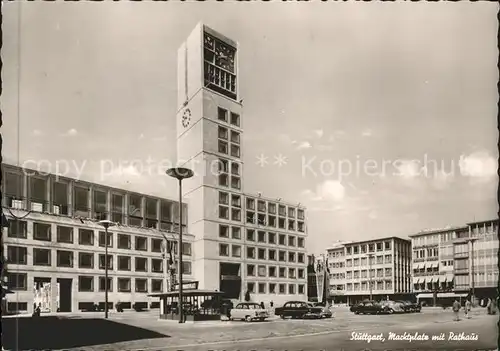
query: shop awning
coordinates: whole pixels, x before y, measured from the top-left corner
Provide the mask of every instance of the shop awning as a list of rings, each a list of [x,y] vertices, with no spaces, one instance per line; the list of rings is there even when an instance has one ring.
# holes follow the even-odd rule
[[[417,294],[417,299],[426,298],[433,298],[433,294],[431,293],[420,293],[422,294]]]
[[[454,278],[453,274],[446,274],[445,277],[446,277],[446,281],[448,282],[452,282],[454,279]]]
[[[418,279],[416,280],[415,284],[419,284],[420,282],[420,278],[416,278]]]
[[[429,283],[433,283],[434,280],[433,277],[429,277],[427,282]]]

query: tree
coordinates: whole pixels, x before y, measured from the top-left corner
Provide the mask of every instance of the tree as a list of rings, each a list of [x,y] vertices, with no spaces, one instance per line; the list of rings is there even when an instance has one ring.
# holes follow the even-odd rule
[[[248,302],[251,300],[250,294],[251,293],[247,290],[245,294],[244,299],[247,303]]]

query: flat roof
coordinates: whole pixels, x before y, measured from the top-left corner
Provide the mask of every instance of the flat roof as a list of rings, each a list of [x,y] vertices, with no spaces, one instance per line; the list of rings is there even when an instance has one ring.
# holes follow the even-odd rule
[[[431,229],[422,231],[414,234],[408,235],[410,238],[420,236],[422,236],[434,234],[447,232],[454,231],[462,229],[468,229],[468,226],[464,225],[460,226],[456,226],[444,228]]]
[[[356,245],[373,242],[382,241],[393,239],[399,240],[407,242],[410,242],[410,240],[395,236],[388,236],[390,237],[385,237],[369,239],[368,240],[356,241],[347,242],[342,244],[343,247]],[[335,249],[339,247],[334,247],[331,249]]]
[[[183,295],[186,296],[219,296],[224,294],[224,292],[220,291],[209,290],[189,289],[185,289],[187,290],[183,290]],[[148,294],[148,296],[153,297],[172,297],[177,296],[179,295],[179,291],[172,291],[170,292],[162,293]]]
[[[306,207],[304,206],[299,202],[292,202],[288,200],[284,200],[281,198],[274,198],[261,195],[253,193],[243,193],[244,196],[254,198],[252,199],[267,201],[275,203],[279,205],[283,205],[298,208],[296,209],[306,210]]]
[[[497,223],[499,222],[499,219],[491,219],[489,220],[478,221],[467,223],[468,227],[469,226],[480,224],[484,224],[492,222]]]

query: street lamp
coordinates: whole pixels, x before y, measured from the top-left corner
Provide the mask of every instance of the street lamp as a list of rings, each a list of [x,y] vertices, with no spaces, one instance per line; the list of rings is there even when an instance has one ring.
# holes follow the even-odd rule
[[[108,319],[108,293],[109,289],[108,270],[108,241],[109,239],[108,228],[115,225],[115,223],[108,220],[102,220],[98,222],[100,225],[104,227],[105,231],[105,258],[104,256],[105,264],[105,315],[105,319]]]
[[[367,254],[369,266],[369,286],[370,296],[370,300],[372,300],[372,264],[372,259],[374,256],[374,254]]]
[[[183,260],[182,261],[183,256],[182,245],[183,247],[182,236],[182,218],[183,214],[182,205],[182,180],[193,177],[194,173],[191,169],[179,167],[180,168],[171,168],[166,171],[166,174],[169,176],[177,179],[179,183],[179,238],[178,251],[179,255],[178,264],[178,274],[179,296],[179,303],[178,301],[179,309],[179,323],[184,323],[184,314],[182,302],[183,300]]]
[[[470,253],[471,257],[471,273],[470,271],[471,277],[471,303],[474,304],[475,302],[475,279],[474,260],[474,242],[479,239],[475,237],[471,237],[466,240],[471,243],[471,249]]]

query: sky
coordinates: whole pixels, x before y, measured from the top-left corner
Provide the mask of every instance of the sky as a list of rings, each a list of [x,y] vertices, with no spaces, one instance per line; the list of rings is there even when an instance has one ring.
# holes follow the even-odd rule
[[[405,237],[426,228],[437,228],[497,217],[497,147],[497,4],[488,2],[388,3],[362,2],[260,3],[129,2],[75,3],[49,2],[3,2],[4,21],[3,70],[4,89],[1,104],[3,115],[4,161],[167,198],[176,198],[176,183],[163,174],[159,161],[176,159],[175,111],[176,107],[177,49],[199,21],[239,42],[240,94],[243,101],[244,191],[307,206],[309,251],[318,253],[338,241],[394,236]]]

